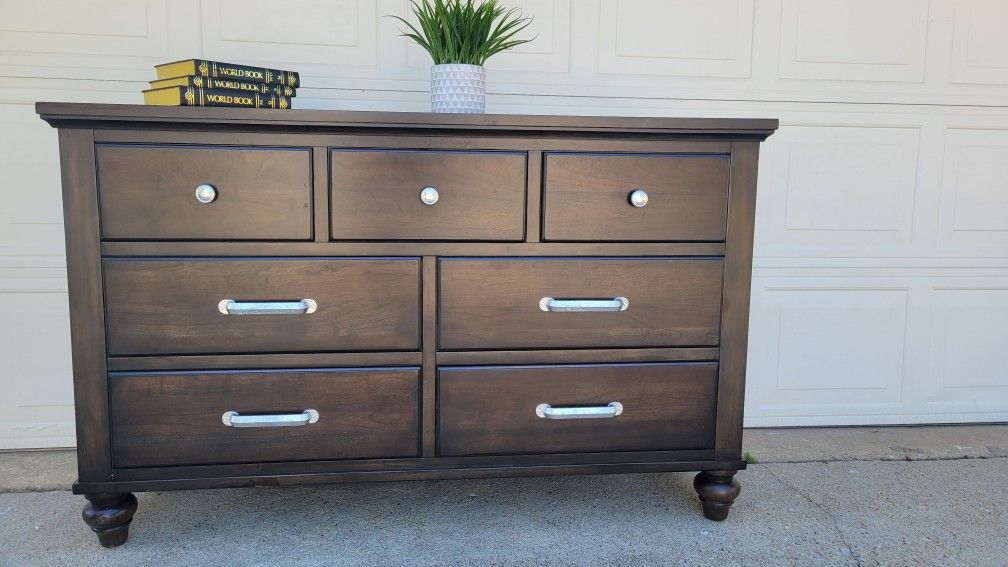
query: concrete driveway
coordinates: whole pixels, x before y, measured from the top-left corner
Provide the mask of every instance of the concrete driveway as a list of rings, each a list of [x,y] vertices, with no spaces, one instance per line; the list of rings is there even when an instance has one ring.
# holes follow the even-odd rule
[[[79,517],[84,498],[61,491],[0,493],[0,565],[572,565],[1008,565],[1008,426],[933,428],[862,428],[747,431],[746,449],[766,460],[739,474],[744,491],[724,523],[703,519],[687,473],[353,484],[282,489],[266,488],[138,494],[140,505],[127,545],[113,550],[102,549]],[[26,454],[0,455],[0,481],[6,478]],[[57,455],[35,454],[36,462]]]

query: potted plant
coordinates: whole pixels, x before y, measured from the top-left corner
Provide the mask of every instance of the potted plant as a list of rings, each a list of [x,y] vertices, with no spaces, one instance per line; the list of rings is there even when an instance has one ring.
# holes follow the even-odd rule
[[[485,62],[491,56],[531,40],[514,38],[531,23],[531,18],[523,17],[518,9],[500,7],[497,0],[422,0],[412,0],[411,5],[419,27],[398,16],[394,16],[410,29],[401,34],[411,39],[428,52],[434,63],[432,69],[431,102],[433,112],[462,113],[485,113]]]

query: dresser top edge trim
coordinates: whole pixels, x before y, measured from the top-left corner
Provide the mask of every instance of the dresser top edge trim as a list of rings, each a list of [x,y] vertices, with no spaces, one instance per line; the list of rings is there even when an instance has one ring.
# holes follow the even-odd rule
[[[450,132],[478,131],[504,133],[540,132],[544,131],[619,135],[624,134],[685,135],[763,140],[778,128],[778,119],[578,116],[491,114],[447,114],[403,112],[329,110],[281,110],[216,107],[188,107],[52,102],[37,102],[35,108],[40,117],[54,127],[122,127],[129,124],[171,126],[178,128],[209,129],[239,128],[325,130],[387,129]]]

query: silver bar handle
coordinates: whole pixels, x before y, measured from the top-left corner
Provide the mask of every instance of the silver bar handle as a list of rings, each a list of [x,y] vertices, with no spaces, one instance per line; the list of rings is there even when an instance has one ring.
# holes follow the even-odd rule
[[[291,301],[241,301],[230,299],[224,299],[219,302],[218,307],[220,313],[227,315],[273,315],[296,314],[307,314],[314,313],[317,309],[317,303],[312,299],[306,299]]]
[[[300,413],[294,414],[256,414],[242,415],[236,411],[227,411],[223,413],[221,418],[224,425],[231,427],[245,428],[250,427],[282,427],[303,426],[317,422],[319,418],[319,412],[313,409],[307,409]]]
[[[604,406],[553,407],[547,403],[540,404],[535,408],[535,412],[538,417],[546,419],[586,419],[613,418],[622,414],[624,408],[620,402],[611,402]]]
[[[629,300],[625,297],[617,297],[609,299],[560,299],[549,297],[544,297],[539,301],[539,306],[542,311],[549,312],[609,312],[626,311],[629,306]]]

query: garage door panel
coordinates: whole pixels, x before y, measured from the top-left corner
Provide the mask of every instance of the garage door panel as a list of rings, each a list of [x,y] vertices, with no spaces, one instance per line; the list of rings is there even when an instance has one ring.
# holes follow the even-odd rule
[[[0,270],[0,312],[4,313],[0,327],[0,449],[23,449],[48,446],[67,447],[74,445],[73,393],[69,378],[71,374],[69,350],[69,317],[63,270],[51,269],[39,274],[9,268]]]
[[[952,52],[951,77],[953,83],[974,84],[1008,85],[1008,34],[1005,34],[1004,24],[1008,19],[1008,4],[1002,0],[960,0],[955,3],[954,26]]]
[[[907,252],[911,244],[921,138],[920,128],[859,124],[835,125],[795,124],[786,124],[769,140],[762,154],[759,189],[757,254],[775,256],[813,256],[843,254],[853,256],[878,255],[882,249],[890,254]]]
[[[754,271],[745,416],[747,426],[942,423],[1008,420],[1008,322],[1008,267],[987,270],[997,275],[980,278],[958,268],[819,268],[799,270],[758,268]]]
[[[753,310],[750,319],[750,394],[746,413],[754,416],[806,415],[813,406],[820,415],[848,413],[853,407],[871,407],[873,412],[896,409],[900,403],[903,382],[909,290],[824,279],[803,279],[761,282],[753,297]]]
[[[983,253],[1002,257],[1008,255],[1008,129],[980,129],[950,128],[945,131],[945,147],[940,188],[940,210],[938,222],[939,244],[951,253]]]
[[[1008,407],[1008,298],[1008,282],[972,282],[977,287],[936,287],[933,291],[933,315],[930,331],[930,371],[931,385],[927,401],[935,410],[944,406],[945,410],[973,411]],[[980,287],[984,283],[992,287]]]
[[[889,0],[883,3],[872,0],[784,0],[782,6],[780,77],[803,79],[831,79],[849,81],[887,81],[920,82],[924,77],[929,0]]]

